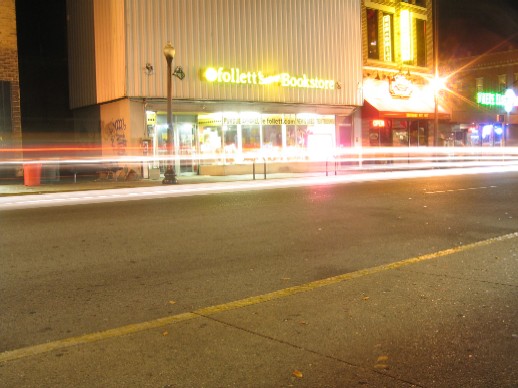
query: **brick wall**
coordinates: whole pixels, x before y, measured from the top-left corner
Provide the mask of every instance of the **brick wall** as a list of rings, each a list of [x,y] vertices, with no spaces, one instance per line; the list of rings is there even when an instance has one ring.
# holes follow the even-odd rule
[[[12,136],[10,140],[11,146],[17,148],[21,146],[21,123],[20,100],[19,77],[18,57],[17,38],[16,21],[15,0],[0,0],[0,81],[9,81],[11,84],[11,103],[12,125]]]
[[[434,56],[433,53],[433,13],[432,0],[424,0],[420,1],[414,0],[405,1],[399,0],[364,0],[362,3],[362,56],[363,64],[396,69],[400,68],[402,64],[401,57],[401,47],[400,43],[401,39],[400,28],[400,13],[402,9],[409,9],[413,14],[412,26],[413,30],[412,36],[414,40],[411,45],[415,48],[417,44],[416,39],[416,18],[422,19],[426,18],[426,61],[427,63],[425,67],[418,67],[416,63],[410,64],[412,71],[427,72],[432,72]],[[368,58],[368,48],[366,8],[378,9],[381,12],[385,12],[393,15],[393,33],[394,55],[393,62],[384,62],[380,60],[373,60]],[[382,21],[380,16],[378,23],[381,37]],[[384,49],[381,41],[379,47],[380,53]],[[415,6],[415,4],[420,4],[420,6]],[[404,66],[409,67],[406,63]]]

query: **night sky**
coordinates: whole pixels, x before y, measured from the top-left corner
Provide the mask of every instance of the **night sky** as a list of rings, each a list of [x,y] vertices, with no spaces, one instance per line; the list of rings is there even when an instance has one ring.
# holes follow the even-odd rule
[[[66,22],[66,0],[47,0],[43,1],[25,0],[16,0],[20,77],[22,120],[25,144],[40,141],[42,133],[50,133],[54,136],[59,133],[64,142],[72,134],[71,115],[68,109],[68,88]],[[482,54],[514,35],[513,39],[499,47],[500,51],[506,49],[512,44],[518,49],[518,0],[439,0],[439,51],[442,62],[451,57]]]
[[[439,51],[441,60],[446,60],[451,57],[460,57],[481,54],[497,46],[499,50],[507,50],[510,45],[518,49],[518,0],[439,0]],[[502,44],[509,38],[508,43]]]

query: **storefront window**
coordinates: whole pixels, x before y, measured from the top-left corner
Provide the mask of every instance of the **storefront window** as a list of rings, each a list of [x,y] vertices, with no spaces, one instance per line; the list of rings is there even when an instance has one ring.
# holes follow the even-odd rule
[[[393,119],[392,122],[392,145],[398,147],[403,147],[409,145],[409,140],[407,122],[406,120]]]
[[[334,116],[318,116],[313,119],[308,121],[306,146],[308,154],[311,158],[320,159],[324,159],[328,158],[333,154],[335,146],[335,124]]]
[[[279,156],[282,145],[282,127],[279,125],[266,125],[262,127],[263,141],[263,153],[271,158],[275,158]]]
[[[225,162],[231,162],[235,160],[235,157],[238,152],[238,125],[228,125],[223,127],[224,131],[224,144]]]
[[[240,163],[261,156],[271,160],[290,159],[296,159],[316,156],[320,157],[324,154],[332,154],[335,146],[335,115],[301,114],[261,114],[252,112],[234,113],[224,113],[198,115],[197,148],[205,163]]]
[[[155,127],[155,134],[157,143],[157,147],[160,153],[165,153],[167,148],[167,124],[157,124]]]
[[[289,147],[293,147],[297,145],[296,128],[296,126],[294,125],[287,125],[286,128],[286,145]]]
[[[199,152],[202,157],[207,157],[209,156],[218,162],[221,162],[224,155],[223,150],[223,127],[221,114],[198,115],[198,132]]]
[[[409,122],[410,133],[409,146],[428,146],[428,122],[424,120],[413,120]]]
[[[222,131],[221,127],[204,127],[200,139],[200,148],[202,153],[213,153],[213,154],[221,152],[222,143],[222,139],[221,135]]]
[[[225,147],[230,147],[237,148],[237,128],[236,124],[231,126],[227,126],[225,130],[224,139],[225,137]]]
[[[260,149],[260,125],[242,125],[243,150],[243,152],[252,151]]]

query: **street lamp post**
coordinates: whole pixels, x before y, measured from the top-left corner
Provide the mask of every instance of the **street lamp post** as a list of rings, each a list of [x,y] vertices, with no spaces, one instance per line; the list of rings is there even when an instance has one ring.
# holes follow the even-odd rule
[[[507,89],[504,95],[504,110],[506,111],[507,115],[507,126],[505,122],[504,121],[504,125],[502,139],[502,145],[506,146],[505,145],[507,140],[509,127],[510,125],[510,113],[512,110],[515,104],[517,97],[514,91],[515,90],[508,88],[510,89]]]
[[[164,176],[163,184],[173,184],[177,183],[176,173],[173,164],[174,149],[173,146],[173,139],[174,135],[172,123],[172,61],[175,55],[175,49],[168,41],[163,50],[167,63],[167,149],[168,157],[171,158],[168,163]]]
[[[434,62],[434,76],[435,80],[434,99],[434,146],[437,147],[439,143],[439,128],[438,105],[438,87],[437,83],[439,78],[439,45],[438,38],[439,40],[438,21],[438,1],[434,0],[432,5],[433,19],[433,40]]]
[[[438,108],[438,104],[439,94],[438,85],[435,85],[434,90],[434,125],[435,129],[434,136],[434,146],[438,147],[439,143],[439,125]],[[437,79],[436,77],[435,83],[437,83]]]

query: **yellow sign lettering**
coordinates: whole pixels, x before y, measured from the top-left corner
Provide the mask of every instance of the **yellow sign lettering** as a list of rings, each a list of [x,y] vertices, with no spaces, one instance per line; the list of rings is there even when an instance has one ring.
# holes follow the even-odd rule
[[[332,90],[335,89],[335,81],[317,78],[309,78],[305,73],[301,76],[293,76],[288,73],[284,73],[266,76],[260,71],[252,72],[248,71],[246,72],[242,71],[238,68],[234,68],[226,69],[222,67],[216,68],[206,68],[204,73],[204,77],[207,82],[239,84],[247,84],[256,85],[254,84],[266,85],[278,83],[281,87],[287,87],[306,88]]]

